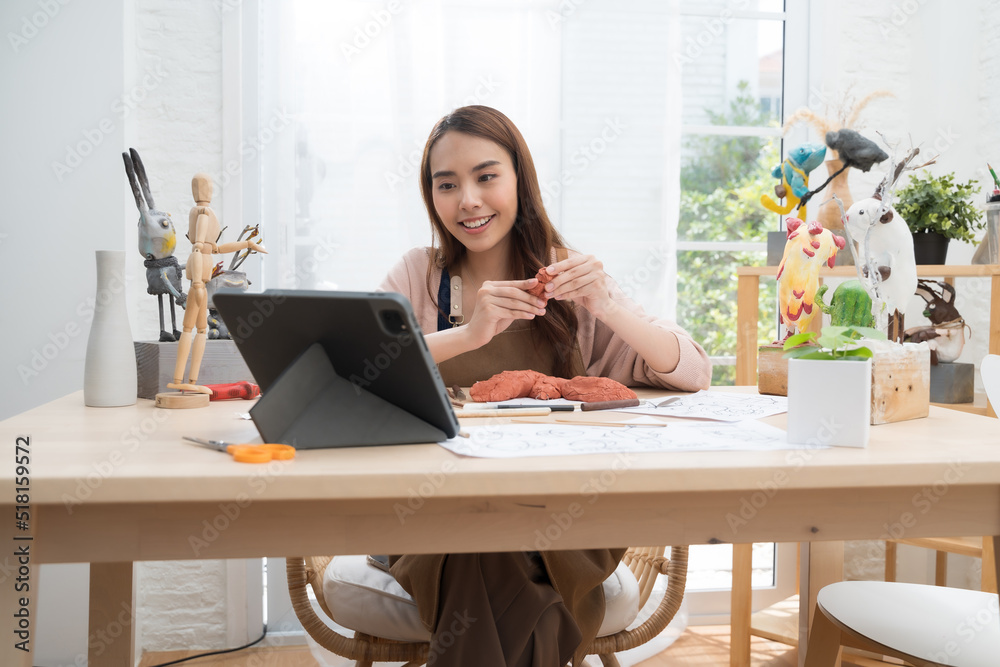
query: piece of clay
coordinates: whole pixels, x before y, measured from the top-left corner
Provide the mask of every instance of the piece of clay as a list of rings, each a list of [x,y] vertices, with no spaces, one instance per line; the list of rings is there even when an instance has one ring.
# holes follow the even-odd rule
[[[569,380],[552,376],[543,376],[536,380],[530,391],[529,397],[540,400],[549,400],[559,398],[563,396],[563,388]]]
[[[571,400],[577,400],[585,402],[610,401],[638,398],[636,393],[627,387],[616,381],[609,378],[599,377],[578,376],[566,382],[562,388],[562,397]]]
[[[529,396],[536,380],[547,377],[537,371],[527,370],[517,370],[515,371],[504,371],[486,380],[480,381],[473,384],[470,390],[470,395],[475,402],[492,402],[525,397]]]
[[[503,371],[486,380],[475,383],[470,390],[471,398],[477,402],[493,402],[526,397],[542,400],[549,400],[562,397],[572,400],[587,402],[618,400],[636,398],[636,394],[630,389],[612,379],[599,377],[578,376],[570,380],[546,375],[531,370]]]
[[[548,298],[545,293],[544,288],[545,285],[553,280],[555,276],[551,274],[549,274],[546,267],[542,267],[535,276],[539,283],[534,287],[528,290],[528,293],[534,296],[541,298],[547,302]]]

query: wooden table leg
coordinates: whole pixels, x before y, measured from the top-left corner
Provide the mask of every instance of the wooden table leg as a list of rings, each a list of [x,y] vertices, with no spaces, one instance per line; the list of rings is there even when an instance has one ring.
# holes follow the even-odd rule
[[[738,275],[737,312],[737,339],[735,385],[757,385],[757,336],[759,309],[759,276],[753,275]]]
[[[135,663],[135,642],[134,631],[136,612],[135,600],[134,569],[132,562],[90,564],[90,583],[89,642],[88,664],[92,667],[132,667]]]
[[[750,667],[750,626],[752,610],[752,544],[733,544],[733,564],[731,598],[731,650],[730,663],[731,667]]]
[[[799,597],[800,601],[799,620],[799,648],[808,646],[808,632],[816,614],[816,599],[821,587],[843,580],[844,554],[844,543],[840,541],[800,543],[800,560],[801,564]],[[805,664],[806,650],[800,650],[798,655],[800,667]],[[840,665],[839,657],[833,664]]]

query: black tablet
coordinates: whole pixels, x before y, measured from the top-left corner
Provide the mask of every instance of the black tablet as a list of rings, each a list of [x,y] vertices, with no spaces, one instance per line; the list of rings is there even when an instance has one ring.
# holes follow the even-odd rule
[[[459,426],[447,393],[408,300],[400,294],[289,290],[271,290],[256,294],[221,290],[212,299],[263,394],[250,413],[265,442],[279,442],[305,448],[432,442],[456,436]]]

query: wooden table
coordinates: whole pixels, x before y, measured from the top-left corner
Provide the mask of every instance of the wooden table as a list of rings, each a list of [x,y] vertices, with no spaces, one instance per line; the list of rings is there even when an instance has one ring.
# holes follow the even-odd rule
[[[105,631],[134,603],[133,561],[150,560],[237,558],[329,553],[384,553],[522,549],[577,503],[584,511],[559,533],[554,548],[610,547],[619,545],[791,542],[878,538],[899,530],[908,537],[951,535],[1000,535],[1000,431],[997,420],[933,407],[927,419],[873,427],[869,449],[849,449],[585,456],[498,460],[461,458],[433,444],[300,452],[293,462],[257,466],[235,463],[227,455],[182,443],[181,435],[257,441],[252,423],[233,418],[249,404],[241,401],[214,403],[202,410],[156,410],[148,400],[126,408],[85,408],[80,391],[0,423],[7,454],[0,480],[0,515],[5,519],[3,554],[29,544],[30,564],[91,562],[90,632]],[[1,665],[31,665],[29,655],[15,649],[11,634],[20,602],[13,576],[0,583]],[[18,436],[30,437],[30,513],[28,531],[15,529],[14,448]],[[91,651],[90,666],[131,666],[134,649],[130,621],[118,639]],[[916,502],[919,495],[933,493],[934,503]],[[784,415],[765,420],[783,427]]]
[[[776,277],[778,266],[738,267],[736,380],[735,385],[757,385],[758,318],[760,277]],[[917,273],[919,278],[943,278],[950,282],[959,277],[971,277],[990,278],[990,322],[988,333],[988,354],[1000,354],[1000,265],[917,265]],[[856,266],[838,266],[831,269],[822,268],[820,278],[857,278]],[[996,417],[996,406],[991,406],[987,401],[983,414]],[[959,405],[954,405],[955,409],[969,409]]]

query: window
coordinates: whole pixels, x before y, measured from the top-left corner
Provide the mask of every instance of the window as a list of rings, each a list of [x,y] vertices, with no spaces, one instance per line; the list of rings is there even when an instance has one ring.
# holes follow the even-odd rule
[[[658,314],[673,316],[674,244],[678,195],[680,74],[670,51],[677,31],[676,4],[653,0],[570,2],[555,0],[532,2],[434,0],[391,13],[382,1],[338,2],[262,2],[261,89],[260,122],[279,115],[292,121],[265,149],[262,171],[261,217],[269,222],[269,235],[280,237],[281,270],[262,278],[267,287],[372,289],[407,249],[432,242],[416,176],[424,142],[434,122],[456,106],[478,102],[502,109],[520,127],[532,152],[549,215],[575,248],[598,255],[622,286]]]
[[[769,173],[780,162],[782,113],[786,79],[785,34],[805,23],[803,14],[786,12],[783,0],[745,0],[740,2],[689,0],[681,3],[683,86],[681,185],[677,239],[677,321],[697,334],[713,361],[713,384],[733,384],[736,341],[736,267],[766,263],[766,233],[779,228],[779,217],[766,211],[760,204],[760,196],[771,191],[775,182]],[[704,591],[702,596],[689,596],[693,616],[717,617],[721,608],[727,610],[732,576],[732,548],[727,545],[692,545],[690,558],[688,589]],[[759,606],[769,605],[794,593],[795,545],[755,544],[753,552],[753,588],[762,590],[755,599]],[[762,285],[759,340],[767,343],[774,335],[776,283]]]

